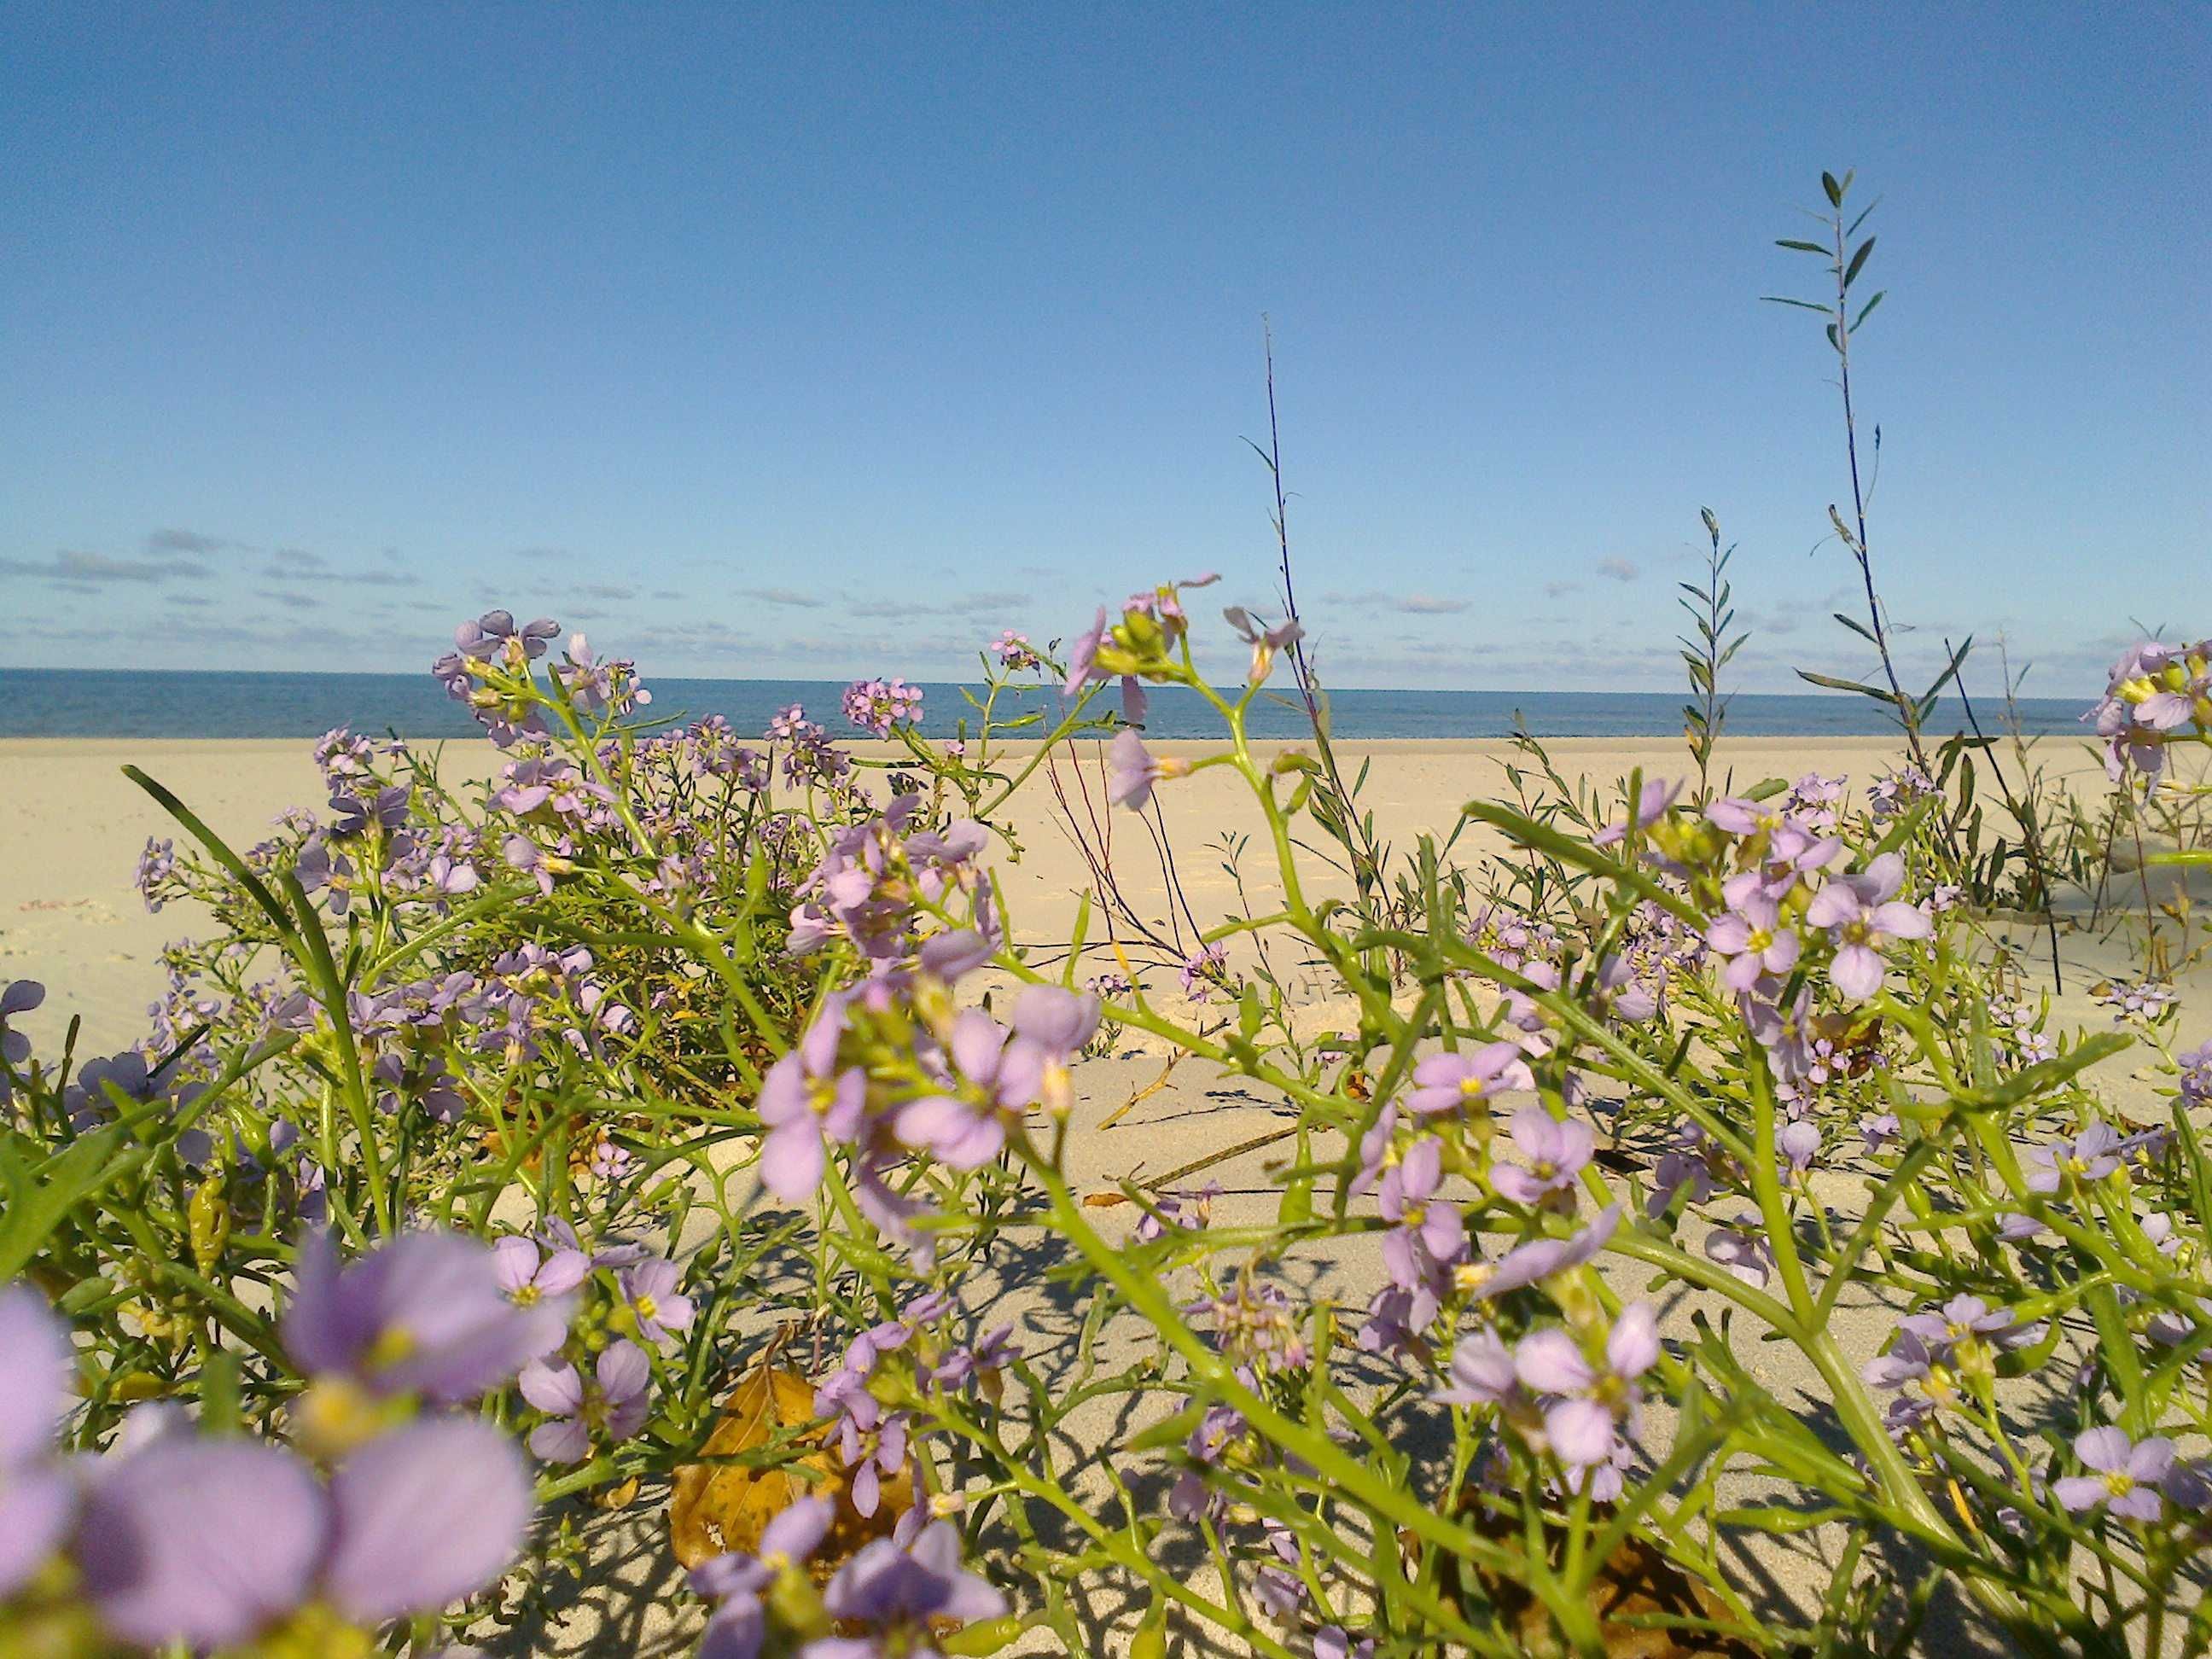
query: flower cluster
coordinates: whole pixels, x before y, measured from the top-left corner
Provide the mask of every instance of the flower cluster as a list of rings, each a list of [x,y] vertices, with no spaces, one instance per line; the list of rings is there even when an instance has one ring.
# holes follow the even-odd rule
[[[2212,738],[2212,640],[2185,646],[2145,641],[2132,647],[2113,665],[2104,698],[2085,715],[2106,745],[2108,773],[2116,782],[2130,772],[2154,780],[2164,770],[2166,746],[2179,739]]]
[[[922,690],[901,678],[877,678],[853,683],[845,690],[842,704],[845,718],[852,725],[880,738],[888,738],[895,726],[916,723],[920,720],[923,700]]]

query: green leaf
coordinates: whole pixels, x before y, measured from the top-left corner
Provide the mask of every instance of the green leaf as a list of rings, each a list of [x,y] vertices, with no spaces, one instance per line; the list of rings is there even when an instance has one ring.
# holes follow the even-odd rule
[[[1859,273],[1869,256],[1877,239],[1870,237],[1854,252],[1842,279],[1846,289]]]
[[[82,1137],[33,1170],[22,1164],[12,1152],[0,1146],[0,1182],[8,1194],[3,1215],[0,1215],[0,1284],[14,1279],[35,1257],[47,1237],[75,1205],[137,1167],[149,1155],[142,1150],[125,1152],[131,1126],[118,1121]]]
[[[274,923],[281,937],[290,938],[297,929],[294,919],[267,887],[241,859],[173,794],[133,764],[121,768],[125,775],[147,793],[184,827],[234,878],[237,879]]]
[[[1971,649],[1973,636],[1968,636],[1952,655],[1946,667],[1936,678],[1920,701],[1924,705],[1932,705],[1943,686],[1955,679],[1960,667]]]
[[[1762,302],[1780,304],[1809,310],[1832,316],[1834,308],[1830,306],[1781,296],[1761,296]]]
[[[1844,613],[1838,611],[1832,614],[1838,622],[1869,641],[1879,645],[1873,633],[1868,627]]]
[[[1824,171],[1821,175],[1821,184],[1824,191],[1832,206],[1840,209],[1844,198],[1844,185],[1838,181],[1832,174]]]
[[[1877,292],[1864,306],[1851,325],[1854,331],[1864,322],[1866,319],[1886,295],[1886,289]]]
[[[1894,706],[1898,701],[1894,695],[1883,689],[1801,669],[1796,671],[1801,678],[1825,688],[1855,692]]]
[[[1820,255],[1829,255],[1832,250],[1814,242],[1793,239],[1778,239],[1775,246],[1794,251],[1801,251]]]

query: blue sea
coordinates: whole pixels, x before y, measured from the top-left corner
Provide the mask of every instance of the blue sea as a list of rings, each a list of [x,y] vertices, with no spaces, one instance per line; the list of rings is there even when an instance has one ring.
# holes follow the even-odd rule
[[[420,738],[467,737],[477,730],[467,712],[428,675],[0,669],[0,737],[311,738],[334,726]],[[1682,731],[1682,696],[1669,693],[1346,690],[1330,694],[1333,733],[1346,739],[1474,738],[1509,735],[1519,722],[1539,738],[1672,736]],[[653,703],[641,713],[655,720],[684,720],[718,713],[742,734],[757,735],[777,710],[799,702],[814,719],[838,726],[842,682],[651,678]],[[1875,736],[1893,729],[1881,708],[1862,696],[1837,695],[1741,694],[1730,702],[1727,730],[1743,736]],[[1194,692],[1170,688],[1153,690],[1146,728],[1158,738],[1204,738],[1218,733],[1218,720]],[[927,736],[951,737],[963,717],[972,726],[976,714],[960,685],[927,684],[923,728]],[[2080,732],[2083,702],[2033,698],[2019,706],[2023,726],[2031,732]],[[1293,738],[1305,731],[1305,714],[1295,702],[1270,693],[1254,713],[1255,735]],[[1058,710],[1056,694],[1032,691],[1024,704],[1002,694],[998,712]],[[1948,733],[1962,722],[1959,704],[1940,705],[1929,729]],[[1985,730],[1993,730],[1998,709],[1976,705]]]

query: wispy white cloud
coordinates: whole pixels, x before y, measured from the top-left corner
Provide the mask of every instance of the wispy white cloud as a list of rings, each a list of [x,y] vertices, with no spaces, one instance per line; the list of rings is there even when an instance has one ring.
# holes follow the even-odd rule
[[[211,574],[204,565],[185,559],[123,560],[93,552],[61,550],[49,562],[20,560],[0,560],[0,577],[32,577],[77,584],[157,583],[174,580],[201,580]]]
[[[198,557],[244,547],[242,543],[186,529],[171,527],[155,530],[145,538],[146,550],[155,554],[193,556]]]
[[[1401,595],[1370,590],[1354,593],[1331,592],[1322,595],[1322,605],[1352,610],[1377,610],[1410,615],[1440,615],[1462,613],[1472,607],[1470,599],[1438,596],[1419,592]]]

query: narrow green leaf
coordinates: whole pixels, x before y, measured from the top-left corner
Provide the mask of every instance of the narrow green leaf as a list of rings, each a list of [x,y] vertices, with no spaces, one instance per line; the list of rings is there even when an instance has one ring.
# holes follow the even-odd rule
[[[1761,296],[1762,302],[1780,304],[1817,312],[1826,315],[1832,315],[1833,307],[1781,296]]]
[[[1819,244],[1809,241],[1793,239],[1778,239],[1775,246],[1794,251],[1802,251],[1820,255],[1829,255],[1832,250]]]
[[[1868,627],[1844,613],[1838,611],[1832,613],[1835,620],[1870,642],[1879,644],[1871,630]]]
[[[1864,322],[1866,319],[1886,295],[1886,290],[1877,291],[1861,310],[1851,325],[1854,331]]]
[[[1821,184],[1824,191],[1832,207],[1840,208],[1844,198],[1844,187],[1832,174],[1824,171],[1821,175]]]
[[[1875,245],[1876,238],[1871,237],[1860,245],[1852,255],[1843,278],[1844,285],[1847,288],[1860,272]]]
[[[1894,705],[1897,700],[1889,691],[1863,684],[1825,675],[1800,668],[1797,672],[1801,678],[1828,689],[1850,691],[1867,696],[1881,702]]]

